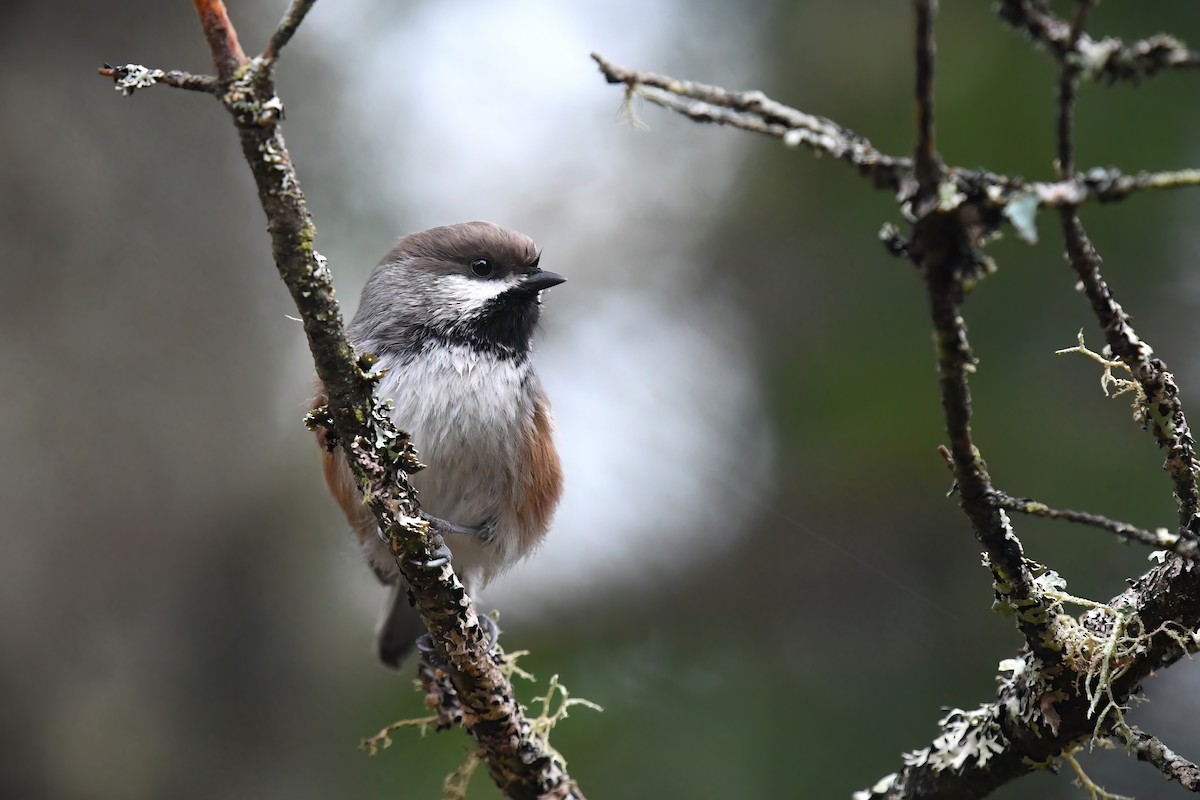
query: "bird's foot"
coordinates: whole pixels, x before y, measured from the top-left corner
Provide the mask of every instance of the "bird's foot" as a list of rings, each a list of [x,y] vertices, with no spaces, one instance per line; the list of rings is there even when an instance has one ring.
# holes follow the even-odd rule
[[[490,542],[494,536],[493,527],[490,522],[477,526],[462,525],[439,517],[434,516],[422,511],[421,515],[435,531],[445,537],[448,533],[477,538],[485,542]]]
[[[435,533],[432,539],[431,557],[427,559],[409,559],[413,565],[427,570],[435,570],[440,569],[451,561],[452,553],[440,533]]]

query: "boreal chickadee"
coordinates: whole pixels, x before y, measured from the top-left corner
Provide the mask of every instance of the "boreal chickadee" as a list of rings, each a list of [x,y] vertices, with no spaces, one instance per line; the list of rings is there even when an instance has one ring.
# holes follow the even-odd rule
[[[539,268],[539,251],[530,237],[491,223],[475,221],[429,229],[403,237],[375,267],[365,286],[348,335],[357,353],[374,353],[383,376],[376,388],[377,397],[391,400],[394,424],[409,433],[426,468],[412,476],[422,508],[452,551],[454,568],[471,594],[535,549],[549,528],[562,488],[560,460],[554,444],[549,403],[531,362],[531,340],[539,320],[542,291],[565,281],[563,276]],[[325,430],[317,431],[325,450],[324,473],[328,487],[347,517],[376,576],[393,589],[378,630],[378,653],[384,663],[395,668],[423,629],[389,549],[380,538],[375,518],[365,505],[341,449]],[[326,402],[320,390],[315,405]]]

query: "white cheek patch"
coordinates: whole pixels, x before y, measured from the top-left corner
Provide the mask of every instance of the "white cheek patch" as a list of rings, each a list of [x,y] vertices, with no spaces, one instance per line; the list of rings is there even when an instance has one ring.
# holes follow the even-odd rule
[[[478,314],[486,303],[518,284],[522,277],[517,274],[504,279],[488,280],[473,279],[463,275],[452,274],[441,277],[434,293],[432,308],[438,316],[449,321]]]

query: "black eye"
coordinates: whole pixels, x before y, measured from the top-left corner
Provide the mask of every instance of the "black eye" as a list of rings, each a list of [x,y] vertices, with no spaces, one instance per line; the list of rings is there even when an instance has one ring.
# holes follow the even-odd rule
[[[470,265],[473,274],[480,277],[486,277],[491,275],[493,271],[493,266],[489,260],[480,258],[472,261]]]

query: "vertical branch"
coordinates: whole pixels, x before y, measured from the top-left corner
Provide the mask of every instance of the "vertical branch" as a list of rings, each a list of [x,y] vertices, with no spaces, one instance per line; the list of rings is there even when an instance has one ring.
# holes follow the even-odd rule
[[[916,221],[908,252],[916,259],[925,276],[933,325],[940,389],[951,458],[961,505],[986,553],[993,575],[998,609],[1016,614],[1017,624],[1031,649],[1047,665],[1057,664],[1062,657],[1051,636],[1051,602],[1038,590],[1019,541],[993,487],[987,466],[973,440],[971,428],[972,400],[968,377],[976,363],[967,335],[966,323],[962,315],[963,283],[979,276],[982,256],[964,231],[957,214],[934,212]]]
[[[933,36],[936,0],[915,0],[918,125],[914,167],[919,183],[918,195],[912,206],[915,222],[907,251],[920,268],[926,281],[935,341],[940,390],[956,483],[962,506],[980,543],[985,547],[993,574],[999,609],[1016,613],[1018,625],[1030,647],[1047,664],[1057,664],[1061,657],[1050,634],[1050,604],[1036,586],[1019,542],[1004,511],[1000,506],[985,463],[971,436],[972,401],[968,378],[976,363],[968,339],[962,306],[966,293],[991,270],[991,263],[980,250],[980,230],[974,216],[964,208],[943,203],[939,187],[943,171],[934,141],[933,83],[935,46]]]
[[[1076,58],[1071,57],[1075,52],[1086,25],[1087,18],[1095,0],[1080,0],[1079,4],[1065,43],[1067,57],[1062,58],[1060,71],[1058,103],[1057,138],[1057,160],[1059,177],[1063,180],[1069,179],[1075,171],[1074,160],[1074,110],[1078,92],[1079,63]]]
[[[915,0],[916,32],[916,93],[918,138],[915,155],[915,171],[922,194],[931,195],[941,177],[942,167],[936,148],[934,116],[934,60],[935,54],[934,23],[937,7],[937,0]]]

